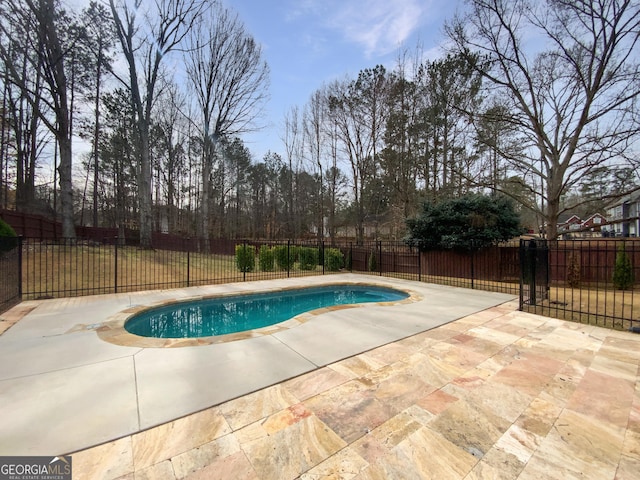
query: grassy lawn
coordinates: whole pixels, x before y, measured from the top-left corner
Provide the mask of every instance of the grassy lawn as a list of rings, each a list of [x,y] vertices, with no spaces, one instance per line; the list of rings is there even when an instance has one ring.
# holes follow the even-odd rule
[[[106,293],[119,292],[138,291],[147,289],[170,288],[242,281],[282,278],[290,276],[321,274],[323,268],[301,271],[296,264],[291,271],[257,272],[239,272],[233,255],[215,255],[195,253],[154,250],[145,250],[134,247],[119,247],[117,251],[117,265],[115,250],[112,246],[99,246],[83,245],[70,247],[55,245],[44,245],[34,249],[25,249],[22,261],[23,270],[22,281],[24,299],[44,298]]]

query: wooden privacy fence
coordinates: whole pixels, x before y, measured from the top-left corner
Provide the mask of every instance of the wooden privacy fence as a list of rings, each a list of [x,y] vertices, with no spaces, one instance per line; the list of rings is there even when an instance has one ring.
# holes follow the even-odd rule
[[[635,278],[640,280],[640,239],[626,238],[628,239],[615,238],[613,239],[548,241],[549,251],[550,281],[555,282],[566,282],[570,269],[578,269],[580,283],[610,283],[613,277],[614,267],[618,251],[622,250],[628,255],[634,268]]]
[[[370,242],[363,244],[351,244],[341,247],[346,256],[351,251],[352,269],[358,271],[369,271],[372,255],[375,259],[376,271],[380,273],[387,273],[410,274],[421,276],[448,277],[463,279],[487,280],[497,282],[518,282],[520,270],[519,263],[519,247],[516,243],[489,247],[478,251],[468,252],[460,252],[452,250],[444,250],[423,252],[399,242]]]

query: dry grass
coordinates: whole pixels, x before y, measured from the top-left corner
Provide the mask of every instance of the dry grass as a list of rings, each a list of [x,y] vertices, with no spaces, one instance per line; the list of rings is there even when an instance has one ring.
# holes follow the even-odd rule
[[[180,252],[146,250],[135,247],[119,247],[117,251],[117,267],[115,250],[112,246],[96,245],[80,245],[71,247],[56,245],[38,245],[37,248],[25,249],[23,256],[23,269],[22,282],[24,299],[58,297],[136,291],[148,289],[173,288],[211,284],[282,278],[293,276],[321,274],[323,268],[302,271],[296,268],[290,271],[258,272],[239,272],[233,255],[216,255]]]
[[[23,255],[23,298],[31,298],[99,293],[124,292],[155,288],[170,288],[207,283],[242,280],[242,273],[237,271],[233,256],[190,253],[188,257],[186,253],[176,252],[145,250],[134,247],[119,247],[117,253],[117,265],[114,247],[84,245],[71,247],[49,245],[40,247],[35,251],[26,250]]]
[[[526,310],[568,320],[583,323],[608,327],[620,330],[627,330],[640,322],[640,305],[638,301],[638,292],[634,290],[616,290],[611,286],[602,285],[598,289],[592,288],[573,288],[562,286],[554,286],[549,289],[548,298],[540,300],[536,306],[528,306]]]

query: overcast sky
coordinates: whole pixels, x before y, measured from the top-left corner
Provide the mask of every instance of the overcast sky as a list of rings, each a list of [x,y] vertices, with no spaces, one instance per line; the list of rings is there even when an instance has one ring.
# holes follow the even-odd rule
[[[313,92],[325,83],[348,76],[354,79],[360,70],[381,64],[390,69],[394,67],[399,50],[405,48],[413,52],[420,41],[424,50],[432,60],[442,55],[440,47],[443,40],[443,27],[445,19],[450,18],[462,3],[457,0],[224,0],[228,6],[237,11],[246,28],[263,47],[263,52],[271,71],[270,99],[265,108],[266,115],[262,123],[267,126],[261,132],[244,136],[246,144],[252,152],[256,161],[260,161],[268,150],[282,154],[284,150],[281,139],[284,114],[295,104],[302,108]]]

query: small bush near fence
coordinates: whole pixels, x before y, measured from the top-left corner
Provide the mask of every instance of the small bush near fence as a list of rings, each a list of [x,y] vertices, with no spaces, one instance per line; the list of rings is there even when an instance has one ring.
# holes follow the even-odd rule
[[[615,263],[613,277],[613,282],[616,289],[621,290],[626,290],[632,287],[634,282],[633,268],[630,256],[626,253],[624,243],[618,247]]]
[[[244,272],[253,272],[255,268],[255,248],[250,245],[237,245],[235,250],[236,256],[236,263],[239,271]]]
[[[267,245],[261,245],[259,252],[259,266],[261,271],[266,272],[272,272],[274,269],[274,253],[273,248]]]
[[[319,253],[317,248],[311,247],[301,247],[298,252],[299,266],[301,270],[312,270],[316,268],[318,264]]]
[[[287,245],[279,245],[273,247],[273,251],[275,259],[276,264],[279,269],[287,271],[291,269],[295,261],[295,249]]]
[[[580,286],[580,274],[581,276],[580,267],[580,263],[578,255],[576,253],[572,253],[569,257],[569,263],[567,269],[567,282],[570,287],[576,288]]]
[[[339,271],[343,267],[344,261],[344,255],[339,249],[335,248],[329,248],[324,251],[324,266],[327,271]]]
[[[374,272],[378,269],[376,252],[374,251],[370,253],[368,261],[368,269],[370,272]]]

